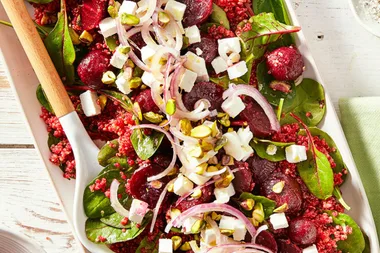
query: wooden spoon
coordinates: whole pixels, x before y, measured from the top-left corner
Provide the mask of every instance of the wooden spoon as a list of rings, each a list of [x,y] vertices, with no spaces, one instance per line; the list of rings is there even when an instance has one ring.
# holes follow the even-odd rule
[[[33,22],[30,18],[23,0],[1,0],[5,10],[27,55],[30,62],[40,82],[53,109],[61,124],[72,147],[75,158],[76,166],[76,184],[74,200],[73,217],[74,217],[73,224],[76,235],[84,246],[89,250],[96,253],[107,252],[112,252],[108,247],[93,243],[87,239],[85,231],[85,222],[87,218],[84,212],[83,203],[83,196],[84,190],[87,184],[98,175],[102,168],[97,161],[97,157],[99,150],[88,135],[75,110],[62,82],[42,41],[37,31]]]

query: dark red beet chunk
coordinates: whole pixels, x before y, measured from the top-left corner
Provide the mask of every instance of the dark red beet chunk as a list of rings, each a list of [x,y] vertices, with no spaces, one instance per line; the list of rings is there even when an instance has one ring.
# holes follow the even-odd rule
[[[262,231],[257,237],[256,239],[256,243],[265,247],[266,247],[274,252],[272,253],[277,253],[278,249],[277,243],[274,237],[271,232],[266,231]]]
[[[222,102],[223,104],[223,100],[222,96],[224,91],[222,87],[214,83],[210,82],[199,82],[201,83],[196,83],[193,88],[190,92],[183,95],[183,101],[186,108],[190,111],[194,110],[194,106],[198,100],[203,99],[208,99],[211,104],[210,110],[219,109],[220,109]]]
[[[154,102],[151,95],[151,90],[149,89],[145,89],[138,94],[135,99],[135,102],[138,102],[143,113],[152,111],[157,113],[158,112],[160,111],[156,104]]]
[[[136,45],[137,46],[141,49],[142,47],[146,46],[146,44],[143,39],[141,33],[137,33],[134,35],[130,37],[132,38],[130,38]],[[134,49],[134,53],[140,58],[141,58],[141,54],[140,50]]]
[[[80,78],[83,83],[95,89],[99,88],[103,86],[103,84],[101,80],[103,73],[111,69],[110,62],[110,55],[105,52],[101,50],[95,50],[88,53],[81,61],[78,66],[77,71]]]
[[[297,49],[291,46],[289,47],[282,47],[275,50],[270,53],[267,57],[267,62],[266,62],[269,73],[273,75],[277,80],[282,81],[293,81],[297,79],[303,72],[305,68],[305,65],[302,56]]]
[[[275,169],[276,169],[277,163],[272,162],[265,159],[262,159],[256,155],[251,158],[247,161],[249,164],[251,168],[254,180],[256,183],[261,184],[267,180],[272,174]]]
[[[271,129],[270,123],[268,118],[259,104],[251,98],[247,96],[244,100],[246,107],[240,114],[240,118],[248,123],[248,124],[255,137],[264,138],[269,136],[274,133]]]
[[[277,241],[278,249],[278,253],[302,253],[302,251],[298,246],[294,244],[289,240],[280,239],[278,240]]]
[[[180,2],[185,3],[187,7],[185,11],[184,17],[182,21],[185,28],[191,26],[201,24],[206,21],[209,16],[211,15],[212,11],[212,0],[180,0]]]
[[[188,49],[190,51],[196,54],[197,48],[198,48],[203,51],[202,52],[201,57],[204,58],[206,63],[209,64],[218,56],[218,45],[216,40],[212,38],[202,36],[201,41],[200,43],[196,43],[191,45]]]
[[[288,206],[286,213],[292,215],[290,214],[295,214],[299,212],[301,208],[303,199],[301,190],[300,186],[296,180],[284,174],[277,172],[271,176],[268,180],[264,181],[261,186],[261,194],[275,201],[277,205],[277,207],[281,206],[286,203]],[[273,186],[282,181],[285,183],[281,193],[275,193],[273,190]]]
[[[253,181],[252,172],[249,167],[247,163],[240,162],[236,162],[235,164],[237,168],[244,168],[234,173],[235,179],[233,180],[233,184],[236,192],[240,193],[243,192],[251,192],[256,184]]]
[[[214,187],[213,185],[209,185],[209,186],[204,187],[201,189],[202,193],[201,197],[197,199],[192,199],[194,198],[189,197],[185,199],[181,202],[179,204],[176,208],[177,208],[182,212],[196,205],[198,205],[204,203],[208,203],[212,201],[213,199],[213,195]]]
[[[83,5],[81,9],[81,21],[83,30],[90,30],[96,28],[99,24],[101,20],[105,18],[107,14],[107,9],[106,11],[108,1],[104,0],[84,0]]]
[[[297,218],[290,221],[289,227],[288,232],[289,230],[289,238],[295,243],[302,245],[309,245],[315,243],[317,235],[317,229],[315,225],[311,220],[304,218]]]

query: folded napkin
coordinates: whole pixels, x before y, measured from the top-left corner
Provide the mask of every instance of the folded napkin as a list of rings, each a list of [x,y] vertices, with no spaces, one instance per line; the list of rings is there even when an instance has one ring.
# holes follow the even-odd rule
[[[378,233],[380,236],[380,151],[380,97],[366,97],[364,98],[344,98],[339,101],[339,105],[341,113],[341,122],[348,142],[358,169],[371,206],[372,211],[375,221]]]

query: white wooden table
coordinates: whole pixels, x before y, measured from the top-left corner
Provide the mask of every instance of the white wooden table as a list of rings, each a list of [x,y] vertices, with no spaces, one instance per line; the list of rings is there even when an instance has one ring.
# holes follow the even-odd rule
[[[73,237],[49,180],[46,172],[33,147],[31,138],[26,129],[17,103],[6,80],[3,66],[0,61],[0,183],[0,226],[4,226],[25,234],[39,243],[48,252],[77,252],[77,243]],[[356,22],[349,8],[348,0],[293,0],[294,5],[310,47],[326,85],[336,107],[339,97],[366,96],[380,96],[380,38],[374,37],[366,31]]]

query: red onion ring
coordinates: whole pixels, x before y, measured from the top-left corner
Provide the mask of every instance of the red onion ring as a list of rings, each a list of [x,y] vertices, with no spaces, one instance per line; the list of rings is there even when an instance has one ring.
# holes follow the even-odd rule
[[[143,24],[149,20],[154,13],[155,9],[157,5],[157,0],[147,0],[149,1],[147,5],[148,5],[148,10],[147,8],[146,12],[143,16],[139,17],[140,19],[140,25]]]
[[[264,225],[260,226],[257,230],[256,234],[253,238],[253,243],[255,243],[258,235],[262,232],[266,230],[268,230],[268,226],[267,225]]]
[[[111,205],[117,213],[124,217],[128,217],[129,215],[129,211],[124,208],[121,204],[118,199],[118,189],[120,184],[117,179],[114,179],[111,184],[110,189],[110,199]]]
[[[242,243],[240,244],[226,244],[211,248],[205,253],[211,253],[215,250],[221,249],[225,249],[242,248],[250,248],[258,250],[261,250],[258,252],[263,252],[274,253],[271,250],[263,246],[257,244],[251,243]],[[236,252],[240,252],[242,251],[238,251]]]

